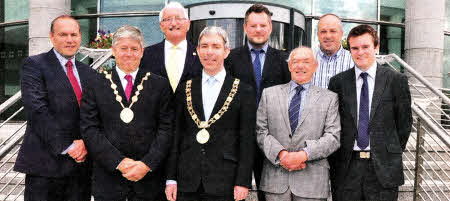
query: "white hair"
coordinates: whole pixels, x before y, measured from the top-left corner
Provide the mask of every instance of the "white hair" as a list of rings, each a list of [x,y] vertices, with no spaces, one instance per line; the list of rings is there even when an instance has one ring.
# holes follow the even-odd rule
[[[183,11],[184,15],[185,18],[188,19],[188,14],[186,10],[179,2],[172,1],[166,5],[165,6],[160,12],[159,15],[159,21],[160,23],[163,19],[163,14],[166,9],[172,8],[181,9]]]
[[[298,47],[292,50],[289,55],[288,59],[285,61],[289,62],[291,59],[294,53],[294,52],[298,51],[302,49],[304,49],[310,52],[312,56],[313,59],[316,60],[316,57],[313,50],[309,47],[305,46],[301,46],[299,47]]]
[[[115,33],[113,34],[112,45],[113,46],[115,47],[118,41],[123,38],[130,38],[137,41],[141,44],[142,47],[144,47],[144,40],[143,35],[141,31],[138,27],[128,25],[124,25],[117,29]]]
[[[224,45],[226,48],[230,48],[228,37],[227,33],[226,32],[223,28],[215,26],[208,26],[207,28],[206,26],[200,34],[198,40],[198,45],[200,45],[200,39],[205,35],[217,35],[221,36],[224,41]]]

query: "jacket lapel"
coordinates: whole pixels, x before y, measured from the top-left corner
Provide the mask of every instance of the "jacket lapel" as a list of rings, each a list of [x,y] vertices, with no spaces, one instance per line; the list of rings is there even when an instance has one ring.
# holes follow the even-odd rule
[[[270,59],[273,57],[273,47],[272,49],[269,45],[265,56],[264,65],[262,70],[263,70],[262,74],[262,78],[267,77],[268,77],[268,74],[271,73],[270,70],[272,67],[272,60],[274,59]]]
[[[290,134],[291,133],[292,133],[290,126],[288,107],[289,103],[287,100],[289,99],[289,95],[290,83],[286,83],[288,84],[284,84],[281,88],[281,96],[278,97],[280,109],[282,117],[283,118],[286,125],[286,128],[288,128]]]
[[[234,80],[234,79],[227,74],[226,76],[223,84],[218,97],[215,103],[212,111],[210,117],[213,117],[222,107],[232,88],[232,87]]]
[[[251,56],[248,45],[246,44],[241,50],[242,60],[243,64],[245,67],[240,70],[245,71],[241,74],[244,75],[250,75],[251,79],[251,83],[252,87],[256,89],[256,81],[254,73],[254,68]]]
[[[111,72],[112,76],[112,79],[115,85],[116,83],[117,87],[116,89],[121,97],[122,97],[122,102],[126,108],[129,104],[127,101],[124,90],[119,77],[115,68],[117,68],[117,66],[113,68]]]
[[[206,121],[205,119],[203,107],[202,98],[202,89],[201,80],[202,82],[201,76],[200,78],[194,79],[192,80],[191,91],[193,108],[195,113],[201,121]]]
[[[62,87],[69,89],[72,95],[71,96],[72,101],[74,101],[78,103],[75,93],[67,75],[62,68],[61,64],[53,51],[53,49],[51,49],[47,54],[50,67],[54,69],[55,77],[56,80],[60,83]]]
[[[378,64],[377,63],[376,78],[375,76],[374,91],[372,97],[371,110],[370,114],[370,118],[369,123],[371,119],[372,120],[373,117],[376,112],[376,108],[377,108],[381,100],[382,95],[386,86],[386,81],[387,79],[385,75],[384,75],[386,70],[384,67]]]
[[[187,49],[186,53],[185,62],[182,74],[180,78],[180,82],[182,80],[190,74],[188,73],[191,73],[188,68],[190,68],[193,64],[195,56],[196,58],[196,53],[194,47],[188,41],[187,44]]]
[[[347,79],[347,84],[345,84],[347,91],[348,95],[347,98],[350,99],[346,101],[350,104],[348,104],[350,107],[350,112],[354,122],[355,128],[357,125],[357,98],[356,85],[355,72],[355,68],[354,66],[350,72],[349,70],[345,79],[346,81]]]
[[[297,128],[300,127],[303,122],[313,108],[320,95],[318,88],[311,84],[306,97],[306,100],[301,100],[303,101],[307,101],[304,103],[304,107],[299,120]],[[296,129],[296,132],[299,132],[300,129]]]
[[[168,78],[168,77],[165,64],[165,40],[161,41],[155,49],[163,50],[161,51],[156,51],[150,54],[155,54],[157,59],[156,60],[160,63],[156,64],[159,65],[161,69],[160,70],[160,75],[163,77]]]

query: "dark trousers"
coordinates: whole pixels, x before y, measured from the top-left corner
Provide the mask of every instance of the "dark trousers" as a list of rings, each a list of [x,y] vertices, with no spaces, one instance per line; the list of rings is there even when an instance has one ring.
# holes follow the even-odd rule
[[[120,193],[117,191],[109,193],[99,194],[98,193],[94,195],[94,200],[97,201],[166,201],[166,199],[165,195],[164,195],[159,192],[163,192],[162,189],[155,189],[154,186],[148,185],[148,191],[146,192],[136,192],[134,184],[134,182],[130,181],[126,181],[124,185],[120,185]]]
[[[203,184],[201,183],[197,192],[178,192],[177,199],[177,201],[234,201],[233,196],[234,195],[226,196],[220,196],[208,194],[204,191]]]
[[[266,201],[264,192],[260,190],[260,185],[262,173],[264,158],[265,160],[265,156],[264,154],[259,147],[256,147],[255,153],[255,157],[253,171],[257,188],[258,189],[257,192],[258,201]]]
[[[335,201],[396,201],[398,196],[398,187],[392,188],[384,188],[379,182],[376,175],[371,159],[358,159],[354,153],[350,162],[348,173],[343,183],[339,184],[340,185],[336,193],[338,199]]]
[[[27,201],[90,201],[91,197],[91,181],[90,177],[86,177],[78,175],[71,176],[60,178],[53,178],[38,176],[28,175],[27,173],[25,180],[25,185],[24,200]]]

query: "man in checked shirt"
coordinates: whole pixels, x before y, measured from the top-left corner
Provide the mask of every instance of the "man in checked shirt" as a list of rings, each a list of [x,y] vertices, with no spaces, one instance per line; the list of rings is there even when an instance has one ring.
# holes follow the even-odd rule
[[[313,77],[312,82],[315,85],[324,88],[328,88],[328,85],[330,78],[339,73],[349,69],[354,66],[353,60],[349,51],[344,49],[341,44],[341,40],[343,35],[342,22],[340,18],[337,15],[329,13],[321,16],[318,24],[318,29],[317,33],[320,45],[316,55],[319,65]]]

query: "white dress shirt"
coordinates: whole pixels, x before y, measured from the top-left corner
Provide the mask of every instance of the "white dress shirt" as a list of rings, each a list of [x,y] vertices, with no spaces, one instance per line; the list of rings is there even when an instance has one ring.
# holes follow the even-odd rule
[[[181,77],[183,72],[185,63],[187,48],[187,40],[183,40],[177,45],[176,54],[178,69],[178,79],[176,80],[180,80]],[[165,65],[167,69],[167,67],[169,63],[169,58],[174,45],[169,41],[167,40],[165,40],[164,47],[164,53]]]
[[[359,114],[360,98],[361,90],[363,83],[363,79],[364,78],[360,77],[360,74],[364,72],[368,73],[367,79],[368,85],[369,105],[368,103],[369,109],[369,116],[370,116],[372,100],[374,89],[375,83],[375,79],[377,67],[377,63],[375,61],[367,71],[363,71],[356,66],[355,69],[356,84],[357,96],[357,122],[359,122]],[[361,151],[361,150],[357,145],[357,141],[355,140],[354,146],[353,150],[357,151]],[[363,150],[366,151],[370,150],[370,139],[369,141],[369,145]]]

